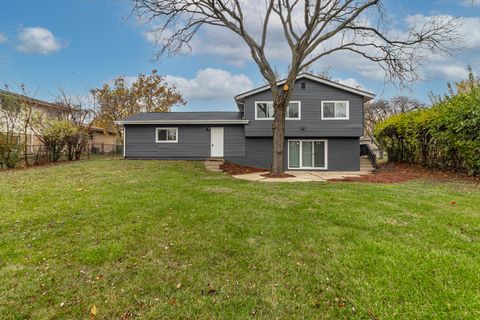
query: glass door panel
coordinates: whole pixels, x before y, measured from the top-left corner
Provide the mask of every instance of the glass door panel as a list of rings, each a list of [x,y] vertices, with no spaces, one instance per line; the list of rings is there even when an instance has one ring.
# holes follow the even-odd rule
[[[289,141],[289,167],[292,168],[299,168],[300,166],[300,142],[298,141]]]
[[[326,166],[325,159],[325,142],[323,141],[315,141],[314,146],[314,167],[319,168],[323,168]]]
[[[302,167],[313,167],[313,163],[312,159],[313,155],[313,143],[310,141],[303,141],[302,144]]]

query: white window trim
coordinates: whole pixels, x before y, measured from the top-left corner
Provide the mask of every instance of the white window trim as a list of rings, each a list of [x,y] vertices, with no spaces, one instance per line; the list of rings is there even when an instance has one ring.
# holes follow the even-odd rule
[[[322,101],[321,104],[321,120],[349,120],[349,114],[350,116],[349,109],[349,101]],[[327,103],[346,103],[346,117],[336,118],[338,117],[324,117],[324,104]]]
[[[258,118],[257,115],[257,105],[261,103],[267,103],[273,104],[273,101],[255,101],[255,110],[254,108],[255,116],[255,120],[261,120],[259,121],[266,120],[274,120],[274,118]],[[287,111],[285,119],[288,120],[301,120],[301,101],[291,101],[288,103],[298,103],[299,109],[299,117],[297,118],[289,118],[288,115],[288,109]]]
[[[287,142],[287,146],[288,152],[287,157],[288,169],[291,170],[306,170],[304,169],[313,170],[328,170],[328,140],[324,139],[289,139]],[[303,158],[302,151],[302,142],[324,142],[325,150],[325,166],[323,167],[303,167],[302,164],[302,156]],[[291,140],[292,142],[296,141],[300,142],[300,157],[299,161],[300,166],[298,167],[290,167],[289,155],[290,153],[290,144]],[[312,159],[314,159],[314,157],[315,151],[313,147]]]
[[[156,136],[155,137],[156,143],[178,143],[178,134],[179,132],[178,127],[157,127],[155,131]],[[158,140],[158,131],[161,130],[172,130],[170,129],[175,129],[176,131],[176,140],[168,140],[162,141],[164,140]]]

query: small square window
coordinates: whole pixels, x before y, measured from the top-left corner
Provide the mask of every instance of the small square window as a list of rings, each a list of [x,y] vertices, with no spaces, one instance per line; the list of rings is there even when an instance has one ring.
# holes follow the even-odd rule
[[[159,143],[174,143],[178,142],[178,128],[157,128],[156,131],[156,142]]]
[[[256,118],[259,119],[273,119],[274,115],[273,103],[267,102],[256,103]]]
[[[273,102],[256,102],[255,104],[256,108],[255,112],[256,120],[274,120],[274,113]],[[300,115],[301,111],[300,102],[298,101],[293,101],[288,105],[286,112],[286,119],[300,119]]]
[[[321,118],[325,120],[349,120],[349,101],[323,101],[321,107]]]
[[[289,119],[300,119],[300,106],[299,102],[291,102],[288,107],[287,109],[287,113],[286,118]]]

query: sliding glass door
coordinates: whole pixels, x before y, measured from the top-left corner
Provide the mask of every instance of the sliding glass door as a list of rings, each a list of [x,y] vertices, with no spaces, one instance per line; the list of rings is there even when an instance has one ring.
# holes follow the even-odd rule
[[[327,140],[289,140],[288,145],[288,165],[289,169],[327,169]]]

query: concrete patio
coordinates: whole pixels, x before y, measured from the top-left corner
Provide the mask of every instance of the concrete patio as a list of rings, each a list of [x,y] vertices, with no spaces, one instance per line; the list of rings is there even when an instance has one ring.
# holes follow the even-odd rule
[[[260,172],[237,175],[233,175],[234,178],[244,180],[250,181],[273,182],[309,182],[313,181],[320,182],[325,182],[329,180],[340,179],[351,177],[357,177],[366,175],[371,174],[371,171],[362,171],[340,172],[330,171],[326,172],[318,171],[286,171],[286,173],[294,176],[295,177],[281,178],[273,178],[262,176],[268,172]]]

